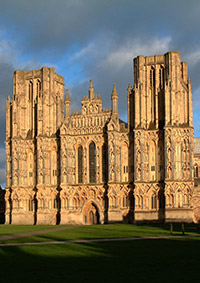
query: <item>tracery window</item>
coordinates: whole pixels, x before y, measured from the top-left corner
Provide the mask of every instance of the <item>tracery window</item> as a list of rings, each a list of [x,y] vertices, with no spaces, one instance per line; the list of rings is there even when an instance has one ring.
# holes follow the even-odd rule
[[[107,150],[106,145],[105,143],[102,147],[102,180],[103,182],[107,182]]]
[[[95,183],[96,181],[96,147],[94,142],[91,142],[89,146],[89,179],[90,183]]]
[[[82,146],[79,146],[78,149],[78,183],[82,183],[83,181],[83,177],[82,179],[83,173],[83,150]]]

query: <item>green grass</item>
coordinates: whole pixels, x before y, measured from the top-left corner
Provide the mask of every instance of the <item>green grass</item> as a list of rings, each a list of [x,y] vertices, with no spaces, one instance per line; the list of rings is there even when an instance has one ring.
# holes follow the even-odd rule
[[[194,238],[193,235],[200,232],[196,226],[189,224],[185,226],[186,233],[189,237],[180,238],[181,232],[181,228],[180,224],[174,224],[174,239],[160,239],[152,240],[148,239],[142,240],[118,242],[99,242],[77,243],[69,243],[60,245],[24,246],[0,247],[0,264],[1,268],[0,277],[0,282],[62,282],[96,282],[112,282],[140,282],[168,282],[199,282],[200,271],[199,268],[199,260],[200,238]],[[165,236],[170,235],[170,225],[136,225],[116,224],[114,225],[100,225],[73,227],[69,229],[5,241],[3,242],[25,242],[85,239],[126,237]],[[64,226],[14,226],[0,225],[0,235],[6,235],[62,227]]]
[[[68,230],[57,231],[20,238],[13,239],[2,241],[0,243],[15,243],[34,242],[55,241],[85,239],[111,238],[141,237],[152,236],[170,236],[170,224],[158,225],[142,225],[120,224],[115,224],[113,225],[97,225],[87,226],[73,227]],[[199,230],[195,229],[195,225],[192,226],[188,224],[185,227],[186,234],[191,235],[200,232]],[[173,235],[178,236],[182,234],[180,224],[174,224],[173,227],[174,228]],[[46,230],[46,227],[51,228],[63,227],[64,226],[31,226],[41,230]],[[4,230],[4,233],[6,233],[6,228],[11,235],[12,226],[3,226]],[[31,227],[24,226],[24,229],[31,229]],[[14,227],[14,233],[16,233],[17,226]],[[23,227],[19,227],[19,229],[23,229]]]
[[[0,247],[0,264],[1,268],[0,277],[0,282],[80,282],[84,283],[97,282],[132,282],[136,283],[147,282],[182,282],[199,282],[200,271],[199,268],[199,257],[200,241],[188,238],[176,238],[172,240],[142,240],[123,242],[115,242],[95,243],[73,244],[56,245],[34,246]]]
[[[21,233],[32,232],[36,231],[45,230],[57,227],[59,226],[47,225],[40,225],[36,226],[32,225],[0,225],[0,236],[10,235],[15,234]]]

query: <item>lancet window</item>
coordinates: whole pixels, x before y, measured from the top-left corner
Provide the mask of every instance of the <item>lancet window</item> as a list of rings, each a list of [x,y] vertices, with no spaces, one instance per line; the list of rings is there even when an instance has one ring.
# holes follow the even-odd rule
[[[153,66],[150,71],[150,86],[155,89],[155,69]]]
[[[37,80],[37,95],[40,96],[41,87],[41,83],[40,80]]]
[[[159,72],[159,80],[160,88],[162,89],[164,86],[164,68],[165,67],[161,66]]]
[[[82,146],[79,146],[78,149],[78,183],[82,183],[83,181],[83,177],[82,179],[83,173],[83,150]]]
[[[152,209],[157,209],[157,197],[154,193],[151,198],[151,203],[152,201],[151,205]]]
[[[89,179],[90,183],[95,183],[96,181],[96,147],[94,142],[91,142],[89,146]]]

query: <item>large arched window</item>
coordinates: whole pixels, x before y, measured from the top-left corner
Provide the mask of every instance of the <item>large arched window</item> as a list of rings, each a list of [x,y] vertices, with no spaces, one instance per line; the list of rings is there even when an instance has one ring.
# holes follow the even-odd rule
[[[89,179],[90,183],[95,183],[96,181],[96,147],[94,142],[91,142],[89,146]]]
[[[83,150],[82,146],[79,146],[78,149],[78,183],[82,183],[83,181],[83,177],[82,179],[83,173]]]

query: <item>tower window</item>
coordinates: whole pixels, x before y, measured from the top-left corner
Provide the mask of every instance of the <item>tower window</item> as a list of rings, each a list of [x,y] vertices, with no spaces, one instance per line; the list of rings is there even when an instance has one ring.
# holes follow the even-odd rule
[[[37,80],[37,94],[40,98],[41,85],[41,84],[40,80]]]
[[[160,88],[162,89],[164,86],[164,68],[165,67],[161,66],[159,72],[159,80]]]
[[[153,66],[150,71],[150,86],[153,88],[155,88],[155,69]]]

